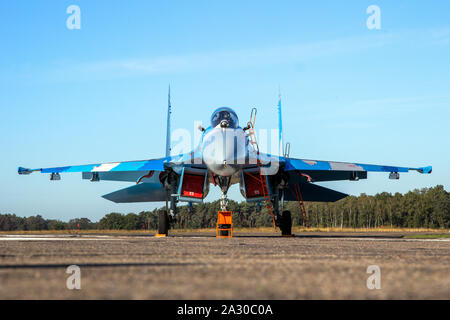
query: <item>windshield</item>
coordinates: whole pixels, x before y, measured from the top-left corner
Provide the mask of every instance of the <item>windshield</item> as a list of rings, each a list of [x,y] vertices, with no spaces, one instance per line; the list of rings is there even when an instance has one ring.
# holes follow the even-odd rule
[[[223,108],[219,108],[213,112],[211,119],[211,127],[217,127],[219,124],[221,128],[222,127],[237,128],[239,125],[239,121],[237,116],[235,112],[231,109],[226,107],[221,107]]]

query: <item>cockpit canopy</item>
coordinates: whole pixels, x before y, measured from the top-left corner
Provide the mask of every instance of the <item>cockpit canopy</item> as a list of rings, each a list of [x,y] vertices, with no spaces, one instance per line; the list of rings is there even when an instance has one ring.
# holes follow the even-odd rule
[[[220,127],[233,128],[238,128],[239,124],[239,122],[238,118],[236,114],[231,108],[226,107],[222,107],[217,109],[213,112],[213,113],[211,117],[211,126],[212,128],[216,127],[220,124]]]

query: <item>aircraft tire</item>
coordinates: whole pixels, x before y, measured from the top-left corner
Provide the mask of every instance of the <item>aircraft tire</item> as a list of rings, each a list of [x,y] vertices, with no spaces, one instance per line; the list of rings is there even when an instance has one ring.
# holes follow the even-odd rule
[[[286,210],[282,212],[280,224],[280,228],[282,235],[291,235],[292,233],[292,223],[291,212],[287,210]]]
[[[163,234],[167,235],[168,234],[169,224],[169,220],[168,215],[166,210],[161,210],[163,211],[159,211],[158,222],[158,234]]]

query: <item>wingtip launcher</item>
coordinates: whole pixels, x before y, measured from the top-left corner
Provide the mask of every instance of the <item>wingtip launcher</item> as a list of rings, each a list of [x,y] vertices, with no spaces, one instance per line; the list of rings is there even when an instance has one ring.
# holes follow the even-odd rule
[[[428,166],[426,167],[422,167],[417,169],[417,171],[423,174],[430,174],[432,171],[432,166]]]
[[[40,170],[41,169],[30,169],[22,167],[18,167],[18,174],[21,175],[27,175],[32,173],[32,172]]]

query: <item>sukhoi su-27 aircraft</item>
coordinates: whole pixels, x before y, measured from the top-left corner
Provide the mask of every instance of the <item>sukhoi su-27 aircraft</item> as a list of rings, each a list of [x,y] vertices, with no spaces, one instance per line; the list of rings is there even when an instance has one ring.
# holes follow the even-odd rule
[[[244,127],[240,126],[237,114],[231,108],[222,107],[215,110],[212,114],[208,128],[199,127],[202,133],[199,145],[191,152],[171,156],[170,139],[170,125],[171,107],[169,90],[167,121],[166,150],[165,157],[155,159],[45,168],[31,169],[19,167],[17,173],[24,175],[37,171],[50,174],[50,180],[60,180],[62,173],[82,172],[82,178],[92,181],[123,181],[134,182],[132,186],[104,195],[103,198],[118,203],[147,202],[166,202],[166,210],[161,212],[159,218],[159,234],[167,234],[170,226],[176,219],[177,210],[176,205],[181,201],[190,203],[202,202],[208,193],[210,184],[219,187],[222,194],[220,203],[222,211],[227,209],[227,193],[230,186],[239,183],[242,196],[248,201],[264,202],[272,215],[274,224],[280,228],[282,234],[290,234],[291,226],[291,212],[283,210],[284,201],[299,201],[332,202],[342,199],[348,195],[314,184],[317,182],[367,179],[367,172],[387,172],[390,179],[399,179],[399,174],[414,170],[420,173],[431,173],[431,166],[417,168],[342,162],[299,159],[289,157],[289,144],[283,145],[281,113],[281,98],[278,103],[279,150],[276,155],[259,152],[254,129],[256,109],[252,110],[250,120]]]

